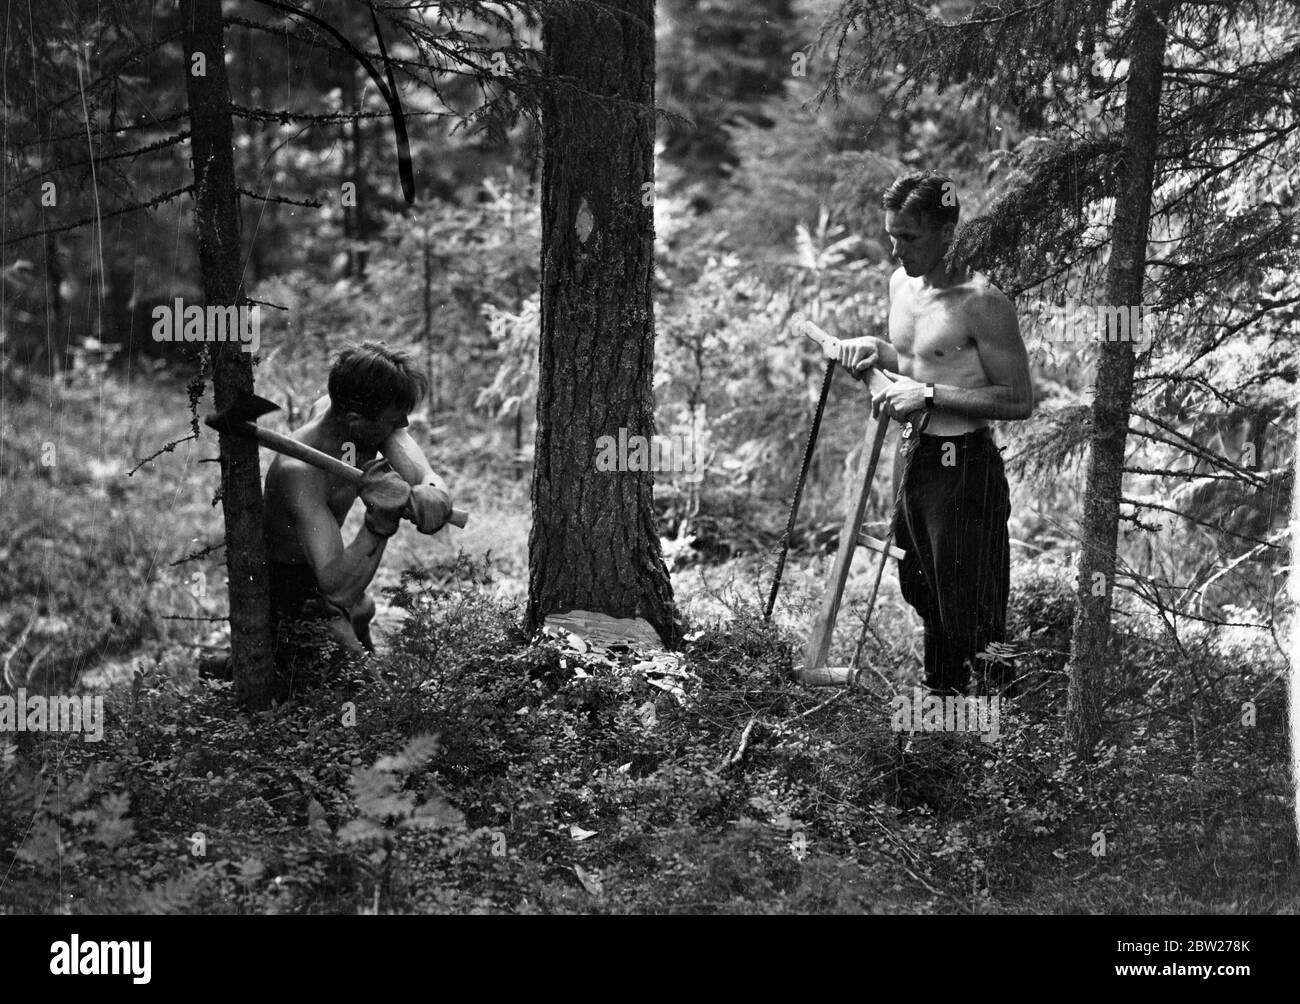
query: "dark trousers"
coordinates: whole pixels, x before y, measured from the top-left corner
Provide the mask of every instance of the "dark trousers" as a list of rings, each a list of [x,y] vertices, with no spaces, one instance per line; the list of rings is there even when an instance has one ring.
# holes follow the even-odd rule
[[[310,567],[304,564],[271,561],[269,571],[270,615],[274,659],[283,683],[291,689],[298,682],[336,671],[346,664],[348,657],[332,638],[325,624],[337,618],[351,619],[345,609],[329,602],[322,593]]]
[[[269,585],[272,624],[284,621],[320,619],[331,614],[325,607],[325,602],[313,572],[309,565],[275,561],[271,561],[269,571]]]
[[[933,692],[964,693],[977,657],[992,642],[1004,642],[1009,583],[1009,492],[1002,459],[989,430],[983,429],[961,436],[945,437],[914,435],[902,441],[895,457],[895,487],[906,470],[902,501],[894,525],[895,544],[907,552],[898,569],[902,597],[915,608],[923,621],[925,645],[924,682]]]

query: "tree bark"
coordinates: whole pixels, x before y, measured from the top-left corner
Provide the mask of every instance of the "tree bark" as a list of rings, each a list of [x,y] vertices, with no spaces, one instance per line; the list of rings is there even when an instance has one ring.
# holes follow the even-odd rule
[[[421,341],[425,348],[426,358],[426,373],[428,381],[429,407],[430,416],[436,415],[439,404],[438,383],[435,377],[435,353],[433,341],[432,317],[433,309],[433,266],[432,243],[429,228],[427,223],[423,230],[421,247],[423,271],[423,281]]]
[[[205,302],[210,305],[243,304],[242,268],[232,145],[232,127],[220,0],[183,0],[185,71],[195,182],[195,223]],[[251,708],[263,708],[271,703],[272,665],[267,566],[262,525],[262,495],[258,447],[253,440],[224,434],[220,436],[221,494],[225,527],[233,669],[237,693]],[[207,343],[212,367],[215,402],[218,411],[228,407],[241,392],[253,392],[252,362],[239,342]],[[206,73],[195,75],[192,54],[204,53]]]
[[[1132,342],[1102,341],[1092,411],[1092,430],[1086,482],[1078,586],[1067,703],[1067,735],[1071,746],[1081,756],[1089,756],[1101,733],[1102,685],[1110,653],[1110,626],[1123,462],[1132,400],[1135,359]],[[1111,247],[1106,280],[1107,305],[1140,305],[1143,288],[1159,118],[1159,108],[1168,3],[1163,0],[1139,0],[1131,48],[1124,123],[1124,162],[1119,175]]]
[[[36,359],[49,362],[51,374],[56,368],[62,368],[66,362],[68,341],[66,315],[62,290],[64,273],[60,256],[61,247],[58,235],[48,235],[43,239],[46,258],[47,294],[52,325],[47,331],[44,349],[38,353]],[[53,338],[48,334],[53,330]]]
[[[597,470],[597,439],[653,435],[653,188],[654,126],[654,0],[618,0],[606,4],[561,5],[549,9],[543,24],[543,48],[550,87],[542,106],[542,232],[540,360],[527,622],[535,630],[547,614],[577,609],[648,620],[668,646],[679,641],[670,580],[661,553],[653,506],[653,472]]]
[[[362,243],[369,238],[371,229],[367,214],[367,195],[364,182],[365,161],[365,149],[363,133],[364,91],[364,78],[358,82],[358,70],[354,66],[348,74],[349,100],[356,116],[350,123],[348,151],[351,161],[351,171],[349,180],[355,184],[355,204],[352,210],[353,241],[349,249],[349,275],[361,281],[365,277],[369,254]]]
[[[1291,544],[1290,567],[1287,571],[1287,586],[1293,610],[1300,610],[1300,409],[1295,414],[1295,436],[1293,444],[1294,468],[1291,503]],[[1293,777],[1300,777],[1300,672],[1296,671],[1300,663],[1300,631],[1293,626],[1291,632],[1291,652],[1289,682],[1289,708],[1291,763]],[[1293,806],[1297,831],[1300,832],[1300,799]]]

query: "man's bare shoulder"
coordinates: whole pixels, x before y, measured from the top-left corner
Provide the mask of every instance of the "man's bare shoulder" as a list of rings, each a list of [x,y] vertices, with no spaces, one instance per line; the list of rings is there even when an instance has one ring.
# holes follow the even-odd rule
[[[1018,330],[1014,305],[1008,297],[982,273],[973,272],[970,278],[962,285],[966,294],[963,299],[962,306],[975,319],[1004,326],[1009,322]]]
[[[278,454],[272,461],[267,471],[266,488],[268,494],[280,494],[292,498],[304,495],[317,496],[322,500],[326,499],[328,492],[328,477],[325,472],[298,459]]]
[[[970,298],[990,302],[1000,300],[1010,303],[1009,299],[992,281],[986,273],[971,270],[965,279],[956,287]]]

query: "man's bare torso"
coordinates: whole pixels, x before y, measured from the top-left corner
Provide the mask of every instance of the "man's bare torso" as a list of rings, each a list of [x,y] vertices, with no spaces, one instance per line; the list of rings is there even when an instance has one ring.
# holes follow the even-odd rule
[[[965,306],[972,296],[989,290],[990,284],[986,276],[974,271],[966,282],[940,289],[925,286],[919,278],[910,278],[899,268],[892,279],[889,318],[889,340],[898,354],[898,372],[916,381],[970,388],[990,386],[974,339],[973,320]],[[931,414],[925,433],[938,436],[960,435],[988,425],[985,419],[971,418],[936,408]]]
[[[264,489],[264,526],[270,561],[305,564],[306,556],[300,543],[300,537],[285,503],[287,493],[294,491],[324,491],[329,510],[341,528],[358,496],[358,486],[292,458],[277,454],[268,468]],[[292,438],[343,460],[339,451],[331,448],[329,438],[319,426],[318,419],[329,399],[323,398],[312,408],[313,419],[290,434]],[[361,467],[378,453],[358,447],[355,457],[348,457],[347,461]]]

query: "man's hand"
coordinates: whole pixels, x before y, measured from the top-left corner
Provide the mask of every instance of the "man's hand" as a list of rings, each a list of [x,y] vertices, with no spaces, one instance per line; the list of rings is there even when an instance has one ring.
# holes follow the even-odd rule
[[[422,534],[432,534],[438,531],[450,518],[452,508],[450,496],[446,491],[432,484],[414,486],[411,491],[411,503],[415,523]]]
[[[411,497],[411,488],[402,477],[390,469],[384,470],[388,462],[385,457],[377,457],[364,468],[358,495],[368,510],[366,520],[367,527],[380,536],[390,536],[395,533],[400,523],[402,511]]]
[[[879,365],[879,341],[873,336],[865,336],[860,338],[841,340],[838,361],[855,379],[864,379],[868,370]]]
[[[887,409],[888,416],[901,422],[914,412],[923,411],[926,405],[925,396],[926,384],[900,376],[886,388],[873,396],[873,415],[879,414],[882,407]]]

